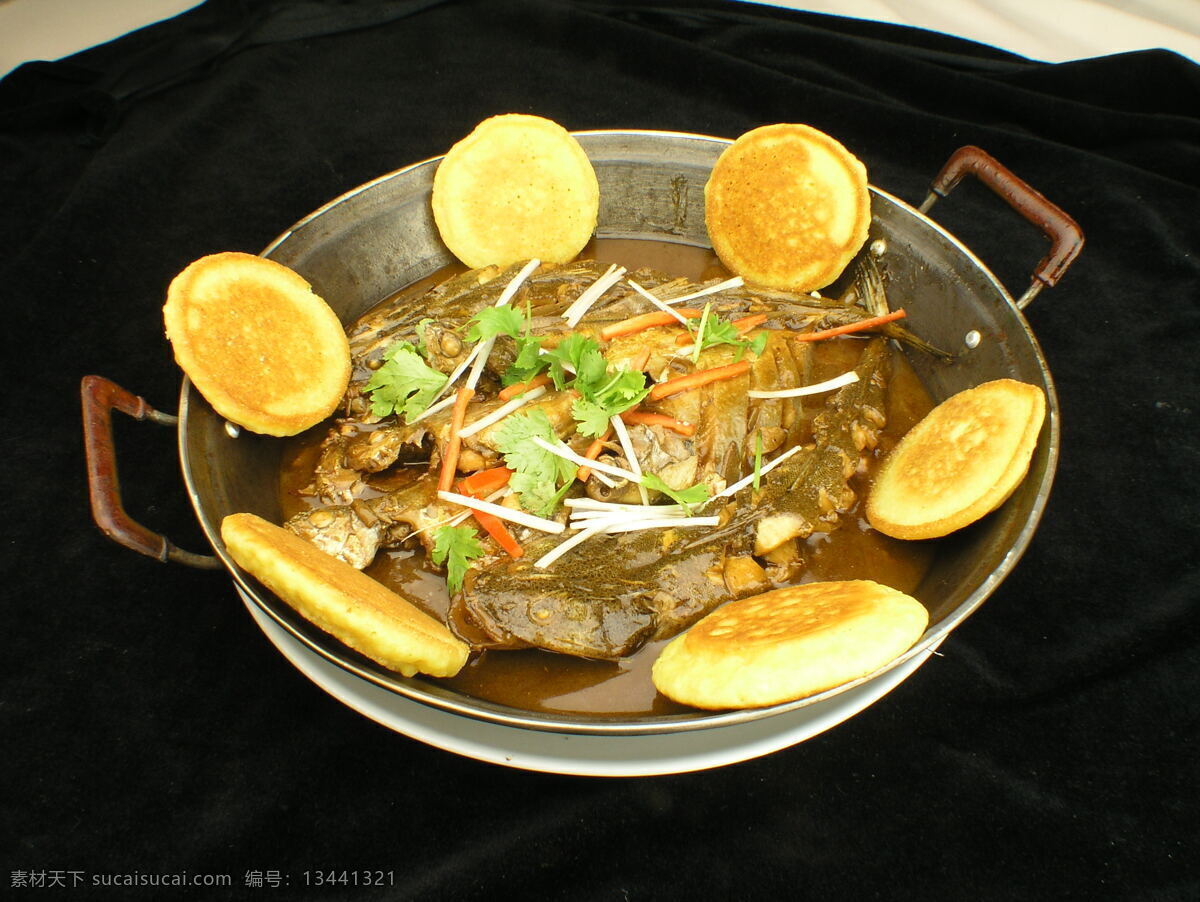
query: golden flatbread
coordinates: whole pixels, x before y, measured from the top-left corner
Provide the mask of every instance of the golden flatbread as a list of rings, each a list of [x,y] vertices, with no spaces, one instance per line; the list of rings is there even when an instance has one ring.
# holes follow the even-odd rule
[[[268,259],[239,252],[225,252],[204,257],[188,265],[170,284],[164,309],[165,327],[179,365],[217,412],[229,420],[255,432],[278,436],[294,435],[324,420],[333,412],[345,392],[351,373],[348,339],[336,315],[303,278],[289,268]]]
[[[418,672],[441,677],[454,676],[466,662],[470,649],[442,624],[378,582],[285,529],[247,512],[224,517],[220,532],[227,549],[236,562],[315,625],[347,645],[388,668],[410,677]]]
[[[822,289],[837,278],[865,243],[872,214],[865,166],[831,136],[803,124],[775,124],[753,129],[737,139],[717,160],[705,189],[707,230],[715,253],[729,270],[756,285],[795,291]]]
[[[911,429],[883,461],[867,499],[866,515],[873,528],[899,539],[923,539],[939,537],[966,526],[996,509],[1011,495],[1027,473],[1045,415],[1045,395],[1039,387],[1009,379],[1000,379],[957,393],[939,405]]]
[[[681,703],[705,709],[760,707],[803,698],[871,674],[904,653],[921,637],[928,623],[928,612],[918,601],[903,593],[866,579],[813,583],[780,589],[729,603],[712,612],[666,646],[652,667],[652,681],[661,694]]]
[[[592,164],[578,141],[556,122],[536,116],[510,113],[486,119],[448,152],[435,173],[432,198],[433,216],[444,243],[456,257],[473,269],[493,264],[503,266],[534,257],[544,262],[564,263],[574,258],[585,247],[596,227],[599,205],[599,185]]]

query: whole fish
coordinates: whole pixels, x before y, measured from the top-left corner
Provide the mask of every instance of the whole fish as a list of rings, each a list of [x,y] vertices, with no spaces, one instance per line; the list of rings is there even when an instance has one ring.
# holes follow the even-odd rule
[[[588,658],[613,659],[633,653],[647,641],[676,634],[728,599],[767,587],[732,578],[757,564],[752,557],[775,553],[797,539],[837,528],[840,517],[854,505],[855,495],[849,484],[865,455],[871,451],[884,424],[883,393],[887,382],[889,357],[883,338],[869,341],[856,368],[858,381],[835,392],[813,423],[813,443],[763,476],[758,493],[745,489],[721,510],[722,523],[715,527],[674,528],[594,537],[541,571],[533,563],[562,540],[558,537],[541,537],[528,544],[521,559],[494,556],[476,561],[468,572],[459,604],[469,622],[500,643],[525,645]]]

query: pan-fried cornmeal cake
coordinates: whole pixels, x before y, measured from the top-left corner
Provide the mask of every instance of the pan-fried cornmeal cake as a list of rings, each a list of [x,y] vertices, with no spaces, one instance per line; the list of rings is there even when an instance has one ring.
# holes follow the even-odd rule
[[[938,405],[902,439],[881,464],[867,500],[866,512],[869,523],[877,530],[895,538],[916,540],[940,537],[967,526],[999,507],[1026,476],[1045,416],[1045,395],[1039,387],[1010,379],[998,379],[958,393]]]
[[[599,185],[592,164],[577,140],[560,125],[542,117],[510,113],[486,119],[448,151],[435,173],[431,205],[439,234],[453,254],[470,267],[501,266],[532,258],[562,264],[574,258],[586,245],[596,227],[599,207]]]
[[[652,678],[658,691],[677,702],[705,709],[760,707],[804,698],[873,673],[908,650],[924,633],[929,615],[920,602],[899,591],[867,579],[810,583],[784,588],[729,603],[712,612],[667,645],[653,665]]]
[[[241,252],[224,252],[203,257],[187,266],[170,284],[164,309],[165,328],[180,366],[215,410],[225,418],[255,432],[277,436],[294,435],[320,422],[333,412],[346,390],[351,371],[348,339],[335,313],[299,274],[275,261]]]
[[[714,251],[727,268],[750,283],[775,289],[807,291],[823,288],[838,277],[866,241],[871,216],[866,167],[833,137],[803,124],[765,125],[745,133],[724,151],[714,167],[705,191],[707,229]]]

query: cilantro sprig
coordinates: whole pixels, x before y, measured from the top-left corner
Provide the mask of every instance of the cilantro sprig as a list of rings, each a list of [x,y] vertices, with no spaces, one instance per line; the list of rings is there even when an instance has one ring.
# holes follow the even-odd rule
[[[399,413],[407,422],[429,408],[449,378],[428,365],[414,346],[407,342],[399,341],[388,347],[382,355],[383,363],[371,376],[365,386],[365,391],[370,395],[372,414],[378,418]]]
[[[543,340],[526,332],[516,337],[516,353],[513,361],[502,377],[502,381],[505,386],[530,381],[549,367],[549,361],[540,352]]]
[[[607,429],[611,417],[630,409],[642,401],[648,392],[643,374],[639,371],[624,369],[611,371],[598,343],[592,337],[573,332],[542,356],[550,361],[549,374],[557,389],[572,388],[581,395],[571,407],[579,433],[591,437],[599,437]]]
[[[581,396],[573,404],[572,411],[579,433],[591,437],[599,437],[607,428],[611,417],[627,410],[641,402],[648,392],[643,373],[631,370],[611,371],[598,343],[592,338],[580,333],[570,333],[555,346],[542,352],[540,340],[526,334],[518,335],[516,360],[504,377],[505,384],[528,381],[543,371],[547,371],[557,391],[572,388]]]
[[[699,483],[685,489],[679,490],[672,489],[661,477],[651,473],[643,474],[641,483],[644,487],[654,490],[666,495],[686,509],[690,514],[692,506],[701,505],[708,501],[710,497],[709,489],[706,485]]]
[[[577,431],[591,437],[598,437],[605,432],[612,417],[628,410],[640,403],[649,392],[644,376],[640,371],[620,370],[607,376],[604,381],[589,385],[576,380],[575,386],[582,396],[572,405],[572,413],[577,422]]]
[[[477,342],[504,335],[516,338],[520,335],[527,321],[519,310],[509,305],[480,309],[470,320],[465,337],[469,342]]]
[[[461,589],[465,575],[471,562],[484,554],[484,549],[475,532],[470,526],[446,526],[439,528],[434,534],[434,545],[430,556],[434,564],[440,566],[445,565],[447,570],[447,585],[451,593],[457,593]]]
[[[515,472],[508,483],[527,510],[540,516],[551,516],[575,478],[576,465],[538,446],[531,438],[538,437],[552,443],[558,441],[545,410],[537,409],[528,412],[512,414],[504,420],[496,432],[494,440],[508,467]]]
[[[689,331],[694,331],[693,350],[692,355],[693,363],[697,362],[702,351],[708,348],[724,344],[732,345],[738,349],[737,357],[739,361],[747,348],[760,356],[769,338],[768,332],[761,332],[752,339],[743,339],[735,326],[730,321],[721,319],[718,315],[711,315],[711,303],[706,303],[701,316],[694,327],[691,321],[685,324]]]

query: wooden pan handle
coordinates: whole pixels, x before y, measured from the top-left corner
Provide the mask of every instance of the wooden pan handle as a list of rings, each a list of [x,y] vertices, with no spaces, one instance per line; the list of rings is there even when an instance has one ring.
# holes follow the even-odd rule
[[[82,379],[81,389],[84,435],[89,489],[93,518],[101,530],[117,543],[164,562],[172,561],[204,569],[219,569],[222,563],[213,555],[197,554],[177,548],[168,539],[137,522],[126,513],[122,502],[112,433],[111,410],[116,409],[138,420],[148,420],[165,425],[177,425],[177,417],[154,410],[143,398],[136,396],[109,380],[94,374]]]
[[[1030,287],[1016,305],[1022,310],[1044,286],[1053,286],[1058,282],[1084,245],[1084,236],[1078,224],[1060,208],[981,148],[974,146],[964,146],[953,154],[932,181],[930,191],[920,208],[921,213],[927,212],[939,198],[944,197],[954,189],[965,175],[972,174],[1050,239],[1052,247],[1035,269]]]

